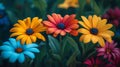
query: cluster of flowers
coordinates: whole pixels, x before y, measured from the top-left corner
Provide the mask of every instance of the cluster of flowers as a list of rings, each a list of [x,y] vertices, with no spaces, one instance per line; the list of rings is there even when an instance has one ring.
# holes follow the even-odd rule
[[[9,38],[9,41],[4,42],[2,46],[0,46],[1,54],[2,57],[6,59],[10,58],[9,59],[10,62],[16,62],[18,59],[18,62],[22,63],[25,61],[25,57],[29,57],[34,60],[35,56],[33,53],[38,53],[40,52],[38,48],[37,49],[38,45],[34,43],[39,39],[43,41],[46,41],[46,39],[43,34],[41,33],[46,31],[47,34],[52,34],[54,38],[55,37],[59,36],[64,36],[68,34],[74,36],[78,36],[80,32],[81,35],[79,40],[82,42],[87,43],[91,42],[94,44],[98,43],[101,46],[97,48],[96,48],[98,53],[97,55],[98,57],[96,58],[87,59],[84,63],[91,67],[96,64],[96,65],[103,64],[103,62],[98,58],[99,56],[103,56],[106,59],[108,59],[108,61],[113,62],[113,60],[117,60],[120,59],[120,49],[116,48],[116,44],[117,45],[112,39],[113,35],[114,37],[114,32],[113,32],[109,29],[112,28],[113,25],[109,23],[107,23],[107,19],[100,19],[102,18],[95,15],[91,16],[88,16],[88,20],[85,16],[81,16],[81,19],[84,21],[80,21],[74,18],[77,16],[74,14],[70,15],[66,15],[63,17],[59,14],[54,13],[51,15],[47,15],[48,19],[49,20],[44,20],[37,18],[39,17],[34,17],[31,21],[31,18],[29,17],[23,20],[18,20],[18,23],[17,23],[12,26],[14,27],[10,29],[10,33],[11,32],[13,33],[9,36],[12,37],[17,37],[15,38]],[[119,60],[118,62],[120,62]]]

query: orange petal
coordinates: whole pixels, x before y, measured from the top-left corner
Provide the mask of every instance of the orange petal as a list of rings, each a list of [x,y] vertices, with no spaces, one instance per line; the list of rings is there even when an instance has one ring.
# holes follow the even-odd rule
[[[56,28],[49,28],[47,29],[49,34],[53,33],[58,29]]]
[[[44,24],[49,27],[56,27],[55,24],[52,23],[48,21],[43,21],[43,25]]]
[[[59,33],[63,36],[67,35],[65,34],[67,33],[63,30]]]
[[[56,13],[53,13],[52,15],[53,19],[57,22],[60,22],[60,19]]]
[[[76,36],[78,35],[78,31],[76,30],[72,30],[70,33],[71,35]]]
[[[52,22],[53,24],[57,24],[53,18],[52,16],[48,15],[47,16],[51,23]]]

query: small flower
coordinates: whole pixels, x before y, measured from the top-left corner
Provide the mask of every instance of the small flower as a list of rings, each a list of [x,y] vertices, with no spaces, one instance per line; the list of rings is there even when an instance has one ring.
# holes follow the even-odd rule
[[[109,23],[111,23],[115,25],[117,28],[120,24],[120,10],[117,6],[115,9],[109,9],[103,16],[103,18],[108,19]]]
[[[81,17],[83,21],[84,22],[81,21],[79,22],[80,24],[81,25],[85,28],[81,28],[77,31],[83,34],[82,35],[80,38],[80,41],[84,41],[84,43],[88,43],[88,42],[92,41],[94,44],[98,42],[103,48],[105,46],[104,39],[108,41],[108,42],[112,42],[112,38],[110,37],[114,36],[114,32],[113,32],[109,30],[113,25],[111,24],[106,24],[107,20],[105,19],[101,19],[101,18],[96,16],[95,14],[93,17],[91,16],[88,17],[88,20],[86,17],[82,16]]]
[[[36,41],[37,38],[42,40],[45,41],[45,40],[44,36],[39,32],[42,32],[46,30],[47,29],[43,26],[42,21],[42,19],[38,19],[38,17],[33,18],[31,22],[31,18],[27,17],[29,18],[27,18],[23,20],[18,20],[18,23],[14,24],[14,27],[9,31],[12,32],[13,32],[10,37],[12,37],[17,36],[16,40],[21,40],[21,44],[24,44],[26,41],[26,44],[29,44],[33,42],[37,42]]]
[[[68,9],[70,7],[74,7],[75,8],[79,7],[79,3],[78,0],[65,0],[64,3],[63,3],[57,6],[60,8]]]
[[[75,15],[74,14],[69,16],[70,15],[67,15],[63,17],[62,18],[60,14],[57,14],[53,13],[52,16],[48,15],[48,19],[50,20],[44,21],[43,22],[47,28],[47,33],[49,34],[53,34],[54,38],[55,37],[59,34],[63,36],[65,36],[67,32],[68,33],[69,33],[73,35],[73,36],[77,36],[78,34],[77,30],[75,30],[79,27],[78,22],[78,21],[79,20],[75,19]]]
[[[32,44],[34,43],[27,45],[22,45],[21,46],[20,41],[17,41],[13,38],[9,38],[9,41],[4,42],[2,46],[0,46],[1,53],[1,57],[5,59],[9,59],[9,62],[13,63],[17,61],[17,59],[19,63],[23,63],[25,60],[25,56],[30,57],[32,59],[36,58],[35,57],[34,53],[39,53],[40,51],[35,47],[39,47],[38,46],[37,44]]]
[[[97,48],[98,55],[96,56],[104,56],[104,58],[107,58],[109,60],[115,59],[119,59],[120,57],[120,52],[118,48],[116,48],[117,43],[111,42],[113,43],[106,42],[105,47]]]
[[[107,64],[103,61],[98,58],[99,57],[95,58],[93,57],[91,58],[86,60],[86,61],[83,63],[87,65],[87,67],[106,67]]]

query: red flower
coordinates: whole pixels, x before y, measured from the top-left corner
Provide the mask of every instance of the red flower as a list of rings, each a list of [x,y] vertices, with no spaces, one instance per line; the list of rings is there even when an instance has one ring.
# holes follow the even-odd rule
[[[107,64],[103,61],[98,58],[99,57],[95,58],[93,57],[91,58],[86,60],[86,61],[83,63],[87,65],[87,67],[106,67]]]
[[[120,58],[120,52],[118,48],[115,48],[117,44],[118,43],[111,42],[113,43],[106,42],[106,43],[105,47],[97,48],[98,55],[96,56],[104,56],[104,58],[108,58],[108,60],[116,59]]]
[[[63,36],[67,34],[65,33],[70,33],[71,35],[76,36],[78,35],[78,31],[76,29],[80,26],[78,25],[78,21],[79,20],[75,19],[75,15],[74,14],[72,15],[66,15],[63,17],[59,14],[57,14],[53,13],[52,16],[48,15],[47,18],[48,16],[48,20],[47,21],[43,21],[43,22],[47,28],[47,33],[49,34],[53,34],[54,38],[55,37],[59,34]]]

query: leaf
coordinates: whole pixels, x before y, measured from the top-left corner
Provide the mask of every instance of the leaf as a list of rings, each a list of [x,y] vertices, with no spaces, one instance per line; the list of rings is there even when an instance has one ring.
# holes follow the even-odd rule
[[[54,53],[59,53],[60,51],[60,44],[57,39],[56,39],[53,37],[49,35],[48,34],[49,45],[51,49]]]
[[[45,16],[47,7],[47,3],[46,0],[33,0],[34,6],[39,9],[42,16]]]
[[[53,59],[57,60],[57,61],[61,62],[62,60],[61,56],[58,54],[52,54]]]

